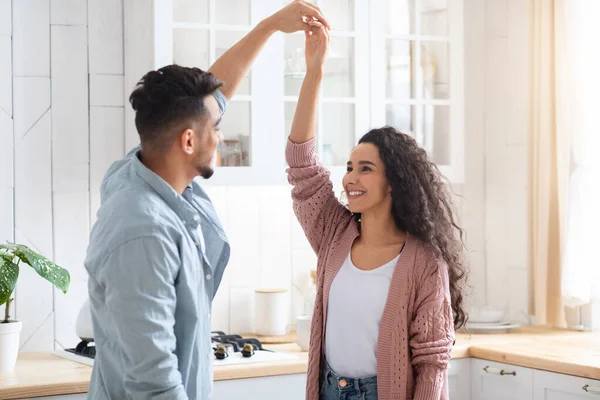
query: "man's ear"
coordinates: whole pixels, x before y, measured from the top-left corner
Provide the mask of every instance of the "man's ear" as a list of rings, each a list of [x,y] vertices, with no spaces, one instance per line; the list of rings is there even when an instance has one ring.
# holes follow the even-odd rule
[[[186,129],[180,136],[180,143],[181,147],[185,154],[192,155],[194,152],[194,143],[195,137],[193,131],[190,129]]]

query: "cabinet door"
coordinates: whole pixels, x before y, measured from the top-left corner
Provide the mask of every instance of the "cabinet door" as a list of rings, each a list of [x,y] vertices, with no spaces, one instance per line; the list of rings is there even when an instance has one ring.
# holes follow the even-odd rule
[[[305,400],[306,374],[294,374],[292,375],[286,375],[257,378],[216,381],[214,385],[213,394],[213,400],[230,400],[234,399],[255,400],[277,400],[281,399],[292,400]]]
[[[471,359],[471,372],[472,388],[471,392],[472,400],[533,400],[533,370],[528,368],[519,367],[511,365],[476,359]]]
[[[276,35],[265,45],[235,95],[230,101],[221,123],[221,129],[224,139],[218,150],[217,157],[218,170],[211,179],[202,183],[209,184],[246,185],[250,184],[273,183],[275,179],[283,183],[285,179],[283,156],[285,143],[282,136],[274,133],[282,130],[283,110],[278,100],[283,90],[283,64],[282,51],[283,37]],[[278,10],[282,5],[281,0],[168,0],[172,5],[172,11],[155,15],[155,25],[166,26],[165,38],[155,44],[155,50],[170,53],[171,57],[165,59],[165,63],[174,63],[190,67],[198,67],[205,70],[218,58],[236,43],[264,18]],[[280,166],[274,173],[273,165]]]
[[[534,400],[573,400],[600,399],[600,381],[543,371],[536,370],[533,374],[534,386]]]
[[[449,364],[448,371],[449,393],[449,400],[471,400],[470,367],[470,358],[466,358],[462,359],[451,360]]]
[[[317,149],[321,162],[330,169],[334,183],[340,182],[346,169],[346,164],[350,153],[359,138],[367,132],[370,127],[369,88],[369,19],[364,16],[369,14],[370,1],[366,0],[315,0],[314,3],[319,6],[330,20],[332,26],[329,56],[325,64],[318,116],[318,124]],[[304,43],[305,39],[302,33],[285,35],[284,46],[285,70],[284,75],[284,101],[285,119],[283,137],[288,136],[302,82],[305,74]]]
[[[464,174],[463,149],[464,116],[463,71],[464,56],[463,47],[463,1],[433,0],[383,0],[372,3],[370,18],[371,98],[371,123],[376,126],[389,125],[412,135],[449,179],[454,182],[461,182]]]

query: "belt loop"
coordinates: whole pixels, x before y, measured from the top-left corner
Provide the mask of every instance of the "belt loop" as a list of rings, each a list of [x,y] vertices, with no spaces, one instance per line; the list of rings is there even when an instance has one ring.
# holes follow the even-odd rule
[[[329,381],[329,379],[332,374],[332,370],[331,369],[326,361],[324,361],[325,365],[325,379],[328,383]]]

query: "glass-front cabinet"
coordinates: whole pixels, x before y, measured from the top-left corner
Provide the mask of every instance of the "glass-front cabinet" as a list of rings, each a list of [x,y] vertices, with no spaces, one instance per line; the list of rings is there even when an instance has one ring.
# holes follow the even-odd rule
[[[390,125],[413,135],[421,146],[426,149],[430,157],[452,182],[462,182],[464,175],[464,91],[463,72],[464,68],[463,33],[463,16],[462,1],[448,0],[395,0],[379,1],[370,1],[371,75],[371,122],[372,126]]]
[[[318,117],[318,152],[321,161],[331,169],[334,181],[342,178],[349,153],[360,137],[370,129],[388,124],[413,135],[454,183],[463,179],[463,53],[462,0],[316,0],[315,2],[329,19],[332,26],[330,54],[326,63]],[[284,151],[305,69],[303,32],[285,35],[278,33],[272,37],[259,56],[235,97],[230,102],[222,123],[222,129],[225,139],[220,147],[217,160],[220,167],[207,184],[244,184],[255,185],[286,183]],[[155,47],[171,41],[167,46],[174,63],[206,69],[222,54],[247,33],[261,20],[289,2],[280,0],[167,0],[173,5],[167,13],[163,0],[154,0],[162,3],[160,15],[154,14],[154,23],[172,37],[156,41]]]

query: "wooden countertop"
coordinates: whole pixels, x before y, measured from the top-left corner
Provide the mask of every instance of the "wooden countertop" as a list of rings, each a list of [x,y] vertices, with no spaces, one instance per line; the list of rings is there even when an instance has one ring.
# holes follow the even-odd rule
[[[490,335],[474,335],[459,333],[452,354],[453,359],[472,357],[583,377],[600,380],[600,334],[538,327],[524,327],[513,333]],[[21,353],[15,371],[10,374],[0,374],[0,400],[17,399],[30,397],[86,393],[91,375],[91,367],[60,358],[47,353]],[[302,352],[296,344],[268,345],[267,347],[276,351],[298,353],[298,359],[274,362],[216,367],[213,372],[215,381],[223,380],[305,373],[307,368],[307,353]]]
[[[20,353],[14,373],[0,375],[0,400],[18,399],[35,397],[83,393],[87,392],[92,371],[92,367],[61,358],[49,353]],[[307,369],[308,353],[302,352],[296,344],[272,344],[264,347],[280,352],[294,353],[298,355],[298,359],[263,363],[222,366],[214,368],[214,381],[282,375],[305,373]]]

